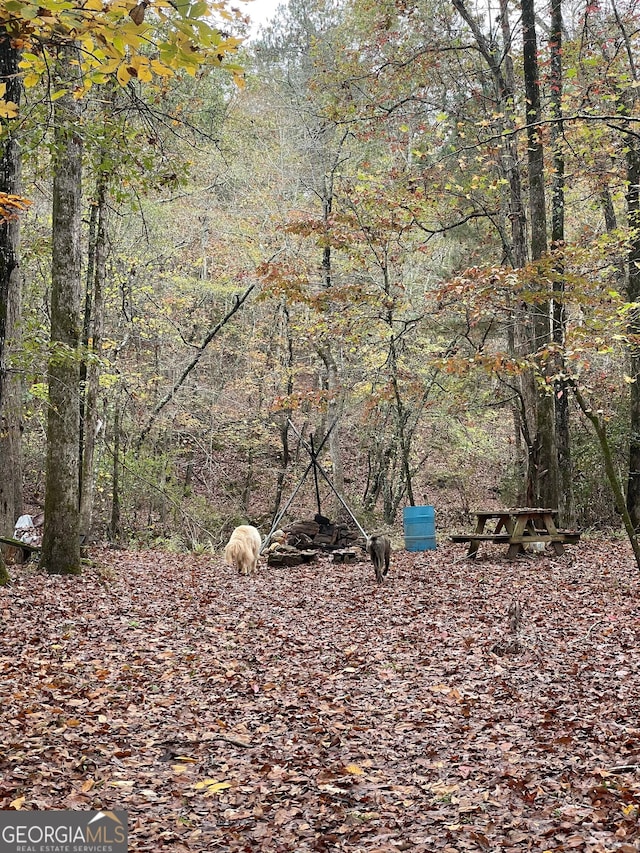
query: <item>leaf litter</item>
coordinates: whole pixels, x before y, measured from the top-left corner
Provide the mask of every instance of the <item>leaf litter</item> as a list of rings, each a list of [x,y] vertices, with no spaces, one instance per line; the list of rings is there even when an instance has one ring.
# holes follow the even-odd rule
[[[497,549],[487,548],[475,562],[460,560],[460,547],[446,545],[427,553],[395,552],[390,577],[378,587],[370,564],[336,565],[326,559],[291,569],[262,569],[251,578],[237,575],[217,558],[148,552],[93,551],[94,566],[79,577],[47,576],[31,566],[13,568],[13,584],[0,590],[0,809],[127,809],[131,851],[385,851],[581,851],[640,851],[640,581],[625,543],[587,540],[561,557],[537,554],[509,562]]]

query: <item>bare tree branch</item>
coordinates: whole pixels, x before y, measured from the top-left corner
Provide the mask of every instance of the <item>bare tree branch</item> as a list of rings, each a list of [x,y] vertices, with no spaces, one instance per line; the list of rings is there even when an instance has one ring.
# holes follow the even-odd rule
[[[194,356],[185,367],[180,375],[175,381],[170,391],[156,404],[146,425],[140,433],[136,446],[138,451],[149,433],[157,416],[174,397],[176,393],[199,362],[211,342],[247,300],[257,285],[256,281],[247,288],[243,294],[234,296],[232,307],[226,314],[208,333],[198,348]]]

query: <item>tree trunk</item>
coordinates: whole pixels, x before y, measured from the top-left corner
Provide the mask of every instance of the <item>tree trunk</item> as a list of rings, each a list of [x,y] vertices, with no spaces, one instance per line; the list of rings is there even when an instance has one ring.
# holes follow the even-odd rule
[[[282,449],[282,458],[277,477],[274,505],[272,516],[273,520],[277,518],[282,501],[286,475],[290,461],[289,432],[289,419],[292,413],[292,409],[286,409],[278,415],[279,431]],[[293,338],[290,323],[290,315],[286,302],[283,301],[281,312],[282,337],[284,344],[281,360],[285,371],[286,379],[286,393],[289,398],[294,390],[293,377],[294,362],[293,345]]]
[[[23,513],[23,468],[22,445],[23,419],[23,383],[20,371],[9,369],[4,377],[0,427],[0,458],[1,470],[6,473],[0,478],[0,534],[12,536],[17,518]],[[8,358],[21,347],[21,300],[22,282],[21,277],[16,269],[16,281],[11,284],[8,296],[7,311],[7,340],[5,345]]]
[[[636,129],[627,122],[622,130],[627,170],[627,189],[626,196],[628,233],[627,274],[627,294],[629,302],[636,303],[640,300],[640,149]],[[633,528],[637,531],[640,526],[640,348],[636,342],[640,331],[640,311],[635,307],[630,315],[628,332],[636,339],[629,347],[630,373],[634,380],[630,387],[629,462],[627,482],[626,509]],[[616,3],[612,1],[612,7],[626,53],[633,85],[618,91],[617,112],[623,116],[629,116],[636,106],[640,81],[632,43],[617,9]],[[607,220],[607,226],[614,218],[614,213],[611,208]]]
[[[406,492],[408,501],[410,506],[415,506],[411,469],[410,465],[411,431],[407,435],[408,414],[401,396],[398,378],[398,357],[395,339],[393,335],[392,319],[390,314],[388,320],[392,335],[390,345],[389,358],[394,396],[397,425],[397,438],[400,452],[401,474],[401,487],[402,495]]]
[[[120,410],[119,403],[116,401],[114,412],[113,433],[113,455],[112,478],[112,503],[110,525],[109,530],[110,540],[114,543],[118,543],[120,539],[120,522],[121,516],[120,505]]]
[[[72,46],[61,49],[56,68],[57,75],[56,88],[68,90],[54,102],[55,141],[54,160],[52,226],[51,347],[48,369],[49,402],[47,432],[45,515],[42,555],[42,563],[48,572],[54,574],[78,574],[80,569],[79,510],[79,363],[81,264],[80,243],[81,209],[82,145],[79,129],[81,115],[78,101],[73,98],[72,91],[77,80],[72,61],[77,59],[77,52]]]
[[[83,335],[87,353],[93,356],[86,367],[81,423],[81,432],[83,439],[80,445],[81,461],[80,504],[80,535],[85,541],[89,539],[91,532],[95,485],[95,459],[96,443],[100,430],[98,406],[99,384],[99,358],[102,346],[102,334],[104,314],[104,291],[106,279],[107,227],[106,180],[101,179],[98,189],[95,208],[96,214],[96,229],[92,263],[90,267],[93,271],[92,280],[87,280],[87,303],[90,307],[85,313],[85,330]]]
[[[605,469],[610,486],[612,490],[617,511],[621,515],[628,538],[631,545],[638,568],[640,568],[640,544],[637,533],[637,526],[633,524],[630,514],[625,503],[625,498],[623,488],[619,478],[605,426],[583,397],[578,388],[573,385],[574,394],[581,410],[593,426],[600,445],[605,465]]]
[[[552,0],[551,34],[550,39],[551,67],[550,71],[551,105],[554,120],[551,135],[553,150],[552,234],[552,248],[555,254],[555,293],[553,301],[552,332],[553,341],[558,347],[559,352],[563,351],[566,332],[566,307],[564,301],[565,284],[563,255],[565,236],[564,232],[565,216],[565,167],[563,145],[562,98],[563,88],[562,61],[562,0]],[[557,449],[559,486],[557,506],[561,527],[574,527],[573,479],[570,434],[570,415],[568,385],[566,378],[561,378],[554,381],[555,407],[555,429]],[[565,376],[564,357],[557,356],[555,374]]]
[[[547,232],[544,175],[544,150],[537,125],[541,117],[540,88],[535,21],[534,0],[521,0],[523,36],[523,69],[525,82],[529,189],[529,208],[531,228],[531,257],[534,262],[542,259],[547,254]],[[529,503],[547,507],[556,507],[559,499],[558,490],[558,461],[555,437],[555,416],[553,395],[538,392],[535,413],[535,431],[529,428],[534,437],[531,449],[526,493]],[[531,349],[534,355],[551,341],[550,302],[539,293],[537,304],[533,308]]]
[[[471,29],[479,49],[494,78],[498,111],[503,117],[501,163],[509,184],[509,210],[512,244],[508,253],[509,259],[516,270],[526,266],[528,255],[521,177],[515,140],[514,100],[515,84],[510,48],[513,43],[507,0],[501,0],[501,24],[503,39],[503,54],[485,38],[477,22],[465,7],[464,0],[453,0],[453,4]],[[520,378],[521,409],[514,410],[514,422],[526,443],[525,478],[522,500],[529,505],[557,502],[557,464],[554,435],[553,397],[539,395],[534,370],[526,370]],[[539,81],[533,0],[522,0],[523,38],[528,134],[529,206],[531,221],[531,255],[535,261],[546,253],[546,224],[543,151],[535,125],[540,115]],[[534,309],[524,302],[514,305],[514,330],[511,344],[517,356],[526,357],[550,340],[550,305],[546,302]]]
[[[626,140],[627,180],[627,209],[630,245],[628,256],[628,300],[636,304],[640,298],[640,152],[637,139],[629,133]],[[640,348],[633,344],[630,348],[630,374],[635,380],[630,386],[630,421],[629,466],[627,489],[627,506],[634,529],[640,528]],[[640,311],[636,308],[632,313],[629,332],[634,336],[640,334]]]
[[[526,219],[523,202],[521,172],[518,158],[516,136],[512,132],[515,126],[515,119],[513,114],[514,104],[515,81],[512,56],[507,46],[512,44],[512,36],[509,19],[508,0],[500,0],[501,11],[500,18],[504,47],[504,72],[498,65],[498,73],[494,73],[499,108],[504,114],[504,130],[502,148],[502,162],[509,184],[509,205],[508,218],[511,225],[512,245],[511,249],[512,263],[515,269],[521,269],[527,264],[527,256]]]
[[[329,400],[327,411],[328,419],[328,428],[332,430],[329,439],[329,449],[332,465],[332,477],[335,488],[339,495],[344,495],[344,474],[342,454],[340,422],[342,415],[344,397],[339,369],[330,343],[326,339],[318,347],[318,353],[324,364],[326,373],[326,388],[328,392]],[[333,177],[336,165],[334,161],[332,172],[323,181],[322,195],[323,199],[323,221],[328,224],[332,208],[333,190]],[[323,250],[322,265],[323,285],[328,289],[332,287],[331,248],[327,246]],[[334,516],[338,515],[342,508],[337,496],[334,505]]]
[[[3,475],[0,479],[0,534],[12,535],[16,519],[22,510],[22,455],[21,451],[22,419],[22,384],[19,374],[7,369],[10,351],[19,347],[21,295],[22,278],[19,267],[20,222],[16,219],[0,223],[0,462]],[[19,195],[21,191],[21,155],[17,139],[14,135],[11,120],[2,120],[3,145],[0,157],[0,191],[13,195]],[[6,99],[20,104],[22,90],[19,73],[19,52],[14,48],[7,32],[3,30],[0,34],[0,83],[6,84]],[[7,582],[8,576],[2,555],[0,553],[0,585]]]
[[[344,496],[344,473],[342,455],[340,424],[343,409],[344,395],[340,378],[340,372],[329,343],[325,343],[317,349],[324,364],[326,372],[326,387],[329,394],[329,400],[327,409],[328,423],[328,429],[334,425],[328,440],[330,454],[332,466],[332,481],[339,495]],[[336,497],[334,508],[334,514],[338,514],[341,510],[341,505]]]

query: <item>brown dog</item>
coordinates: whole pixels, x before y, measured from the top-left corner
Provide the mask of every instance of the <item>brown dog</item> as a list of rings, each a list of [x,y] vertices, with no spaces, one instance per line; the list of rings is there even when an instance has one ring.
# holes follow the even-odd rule
[[[375,534],[367,538],[366,546],[366,550],[373,564],[375,570],[376,580],[380,584],[389,571],[391,552],[391,543],[389,537],[383,534]]]
[[[225,562],[229,565],[237,567],[241,574],[247,575],[257,570],[258,559],[262,541],[261,535],[255,527],[248,525],[242,525],[235,528],[225,549]]]

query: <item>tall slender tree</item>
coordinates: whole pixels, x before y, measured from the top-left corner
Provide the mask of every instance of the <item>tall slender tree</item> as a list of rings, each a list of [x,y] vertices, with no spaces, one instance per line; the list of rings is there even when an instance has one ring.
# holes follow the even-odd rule
[[[629,232],[627,259],[627,298],[631,304],[636,305],[640,302],[640,141],[635,127],[625,120],[622,127],[626,166],[626,192],[627,224]],[[634,380],[630,387],[629,464],[626,505],[632,525],[636,531],[640,530],[640,347],[637,342],[640,335],[640,311],[636,306],[630,314],[630,373]],[[637,67],[633,48],[627,28],[618,11],[616,3],[612,1],[612,6],[616,25],[621,37],[628,65],[628,73],[632,81],[632,86],[618,93],[618,111],[622,116],[630,117],[638,101],[637,91],[640,84],[640,75]]]
[[[101,354],[106,280],[108,208],[107,199],[108,171],[104,168],[99,171],[96,195],[92,208],[93,236],[90,247],[91,262],[88,267],[82,340],[86,356],[81,366],[80,457],[80,535],[83,541],[88,540],[91,534],[95,485],[95,470],[96,444],[99,432],[99,359]]]
[[[21,419],[21,384],[18,373],[8,371],[8,359],[11,342],[15,343],[20,323],[21,279],[19,260],[20,221],[17,216],[6,216],[0,223],[0,458],[3,475],[0,479],[0,533],[6,536],[12,533],[15,521],[22,508]],[[15,118],[6,115],[0,123],[1,140],[0,163],[0,192],[16,197],[21,191],[21,157],[19,144],[15,129]],[[7,26],[0,26],[0,81],[6,100],[18,107],[21,99],[21,86],[19,72],[19,52]],[[0,553],[0,584],[7,578],[3,559]]]
[[[526,103],[527,147],[531,244],[531,258],[534,263],[543,259],[548,251],[544,161],[544,151],[539,123],[542,118],[540,90],[540,81],[534,0],[521,0],[523,39],[523,68]],[[555,433],[554,397],[548,393],[537,393],[535,421],[530,428],[533,434],[533,458],[528,471],[527,502],[555,508],[558,502],[558,463]],[[532,309],[532,349],[534,354],[546,347],[551,339],[550,315],[551,307],[549,296],[544,293],[544,286],[540,276],[537,284],[538,300]]]
[[[550,99],[552,115],[551,136],[553,158],[552,213],[551,246],[555,256],[555,275],[552,324],[552,340],[558,348],[556,376],[560,377],[554,381],[555,409],[555,429],[559,480],[558,499],[559,521],[564,526],[572,527],[574,523],[573,478],[570,430],[569,386],[561,357],[566,335],[567,314],[565,302],[564,248],[565,240],[565,169],[562,95],[563,91],[562,16],[562,0],[552,0],[551,13],[551,29],[549,41],[550,53]]]

